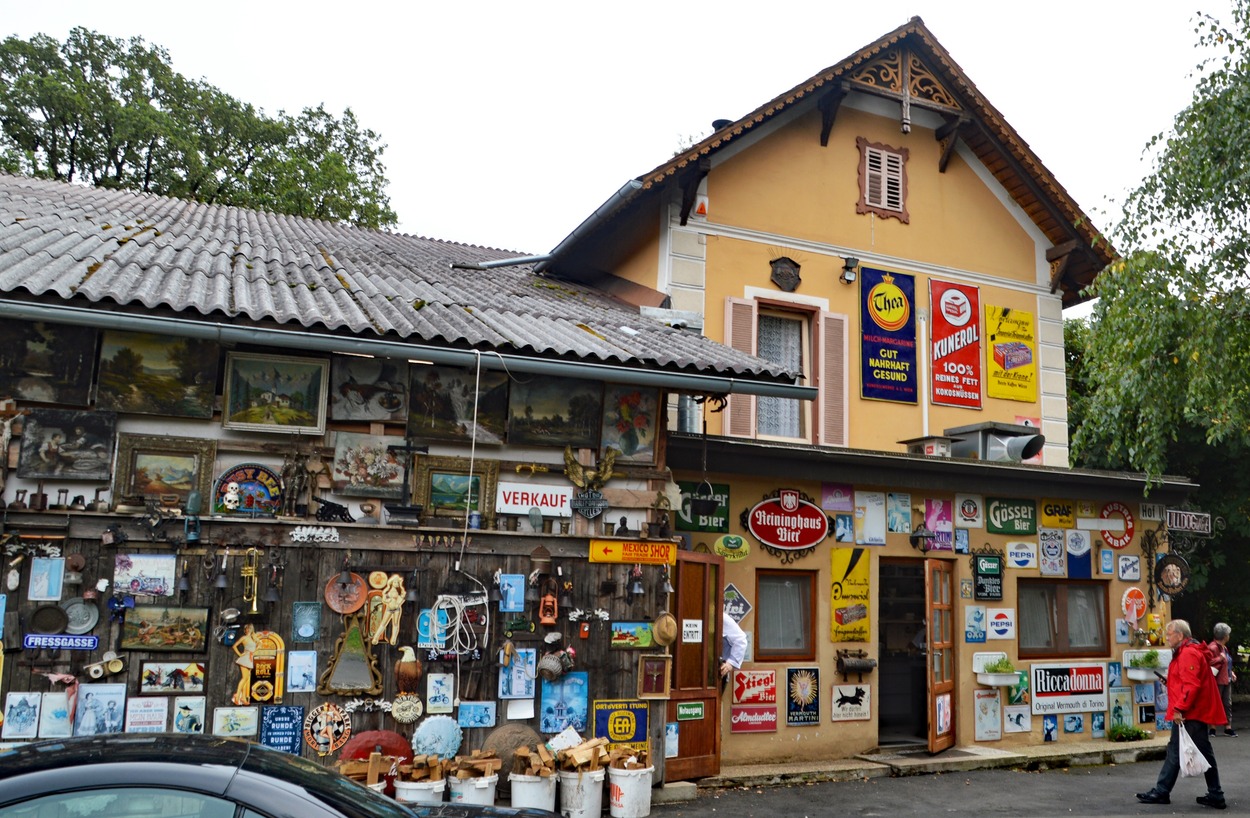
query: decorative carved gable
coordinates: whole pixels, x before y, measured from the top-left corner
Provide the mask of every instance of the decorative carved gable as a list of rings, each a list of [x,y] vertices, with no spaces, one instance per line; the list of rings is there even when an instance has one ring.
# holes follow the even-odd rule
[[[903,132],[910,132],[910,105],[916,103],[928,108],[946,112],[961,112],[963,108],[959,101],[938,79],[936,75],[915,53],[904,47],[898,47],[887,51],[867,62],[851,75],[850,81],[862,91],[888,97],[900,101],[903,107],[902,120]]]

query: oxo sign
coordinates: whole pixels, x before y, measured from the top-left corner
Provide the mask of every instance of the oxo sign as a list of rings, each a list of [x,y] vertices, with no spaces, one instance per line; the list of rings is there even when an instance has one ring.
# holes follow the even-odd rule
[[[781,490],[778,497],[764,500],[750,509],[747,516],[747,527],[752,536],[765,545],[784,550],[799,550],[811,548],[825,539],[829,532],[828,518],[819,507],[801,498],[797,490]]]

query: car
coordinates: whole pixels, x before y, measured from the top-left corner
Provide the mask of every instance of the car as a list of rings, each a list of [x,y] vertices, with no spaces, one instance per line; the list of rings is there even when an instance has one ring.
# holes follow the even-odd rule
[[[6,818],[40,818],[51,815],[68,815],[77,818],[115,818],[140,815],[167,818],[429,818],[559,818],[555,813],[540,809],[499,807],[457,803],[433,804],[405,804],[386,797],[311,760],[236,738],[162,733],[142,734],[112,734],[40,741],[0,751],[0,814]]]

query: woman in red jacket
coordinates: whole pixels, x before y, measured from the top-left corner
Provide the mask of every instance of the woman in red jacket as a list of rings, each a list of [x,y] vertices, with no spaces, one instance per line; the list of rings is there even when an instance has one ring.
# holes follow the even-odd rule
[[[1231,697],[1232,683],[1236,682],[1237,675],[1233,670],[1233,660],[1227,646],[1232,631],[1228,624],[1221,622],[1215,625],[1213,629],[1214,639],[1206,646],[1211,655],[1210,660],[1225,711],[1227,722],[1224,732],[1226,736],[1237,737],[1232,718],[1232,701]],[[1210,729],[1210,735],[1215,736],[1215,729]]]
[[[1180,772],[1179,749],[1179,730],[1185,729],[1210,765],[1205,774],[1208,793],[1196,799],[1199,804],[1217,809],[1227,808],[1208,731],[1213,726],[1226,724],[1226,717],[1214,676],[1210,671],[1209,655],[1204,644],[1192,638],[1192,632],[1187,621],[1177,619],[1168,623],[1165,630],[1165,638],[1173,653],[1167,676],[1168,705],[1166,717],[1174,723],[1164,762],[1154,788],[1136,796],[1140,802],[1151,804],[1169,804],[1171,791]]]

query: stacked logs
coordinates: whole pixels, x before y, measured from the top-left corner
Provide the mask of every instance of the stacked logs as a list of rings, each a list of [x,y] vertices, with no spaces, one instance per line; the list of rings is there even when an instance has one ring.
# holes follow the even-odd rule
[[[540,743],[533,747],[523,746],[516,749],[513,756],[513,762],[512,775],[518,775],[548,777],[554,774],[556,767],[556,758],[546,746]]]

